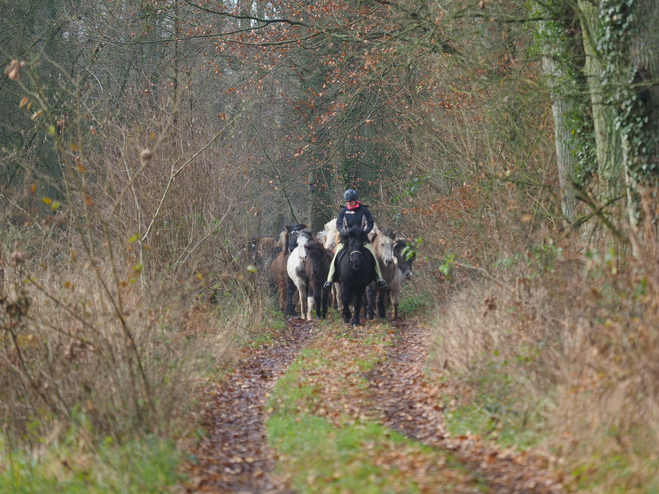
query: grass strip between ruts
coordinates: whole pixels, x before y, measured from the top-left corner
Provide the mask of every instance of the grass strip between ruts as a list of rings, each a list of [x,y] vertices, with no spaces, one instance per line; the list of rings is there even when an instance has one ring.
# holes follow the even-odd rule
[[[487,489],[480,481],[467,473],[465,468],[444,452],[420,444],[382,426],[378,409],[372,401],[366,372],[386,356],[386,348],[395,336],[388,324],[372,323],[358,333],[346,330],[341,326],[327,322],[320,325],[322,334],[301,352],[297,360],[277,383],[268,401],[270,416],[267,425],[269,441],[278,454],[278,470],[298,492],[357,492],[361,493],[468,492]]]

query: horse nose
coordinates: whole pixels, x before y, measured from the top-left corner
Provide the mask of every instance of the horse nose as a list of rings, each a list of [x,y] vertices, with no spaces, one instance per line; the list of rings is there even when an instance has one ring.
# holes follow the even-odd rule
[[[405,274],[406,279],[412,278],[413,274],[411,271],[407,271]]]
[[[384,262],[385,266],[390,266],[392,264],[392,260],[388,259],[385,259]]]

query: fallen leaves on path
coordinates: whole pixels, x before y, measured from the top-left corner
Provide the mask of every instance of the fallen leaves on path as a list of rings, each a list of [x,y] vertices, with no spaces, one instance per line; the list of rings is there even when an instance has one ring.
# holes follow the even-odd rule
[[[201,440],[191,457],[197,459],[186,466],[191,479],[187,486],[187,492],[286,492],[287,488],[284,481],[271,475],[275,460],[274,454],[268,447],[264,424],[266,420],[265,402],[268,393],[276,381],[286,370],[303,344],[312,336],[312,323],[293,319],[287,323],[287,328],[276,336],[276,340],[257,349],[250,349],[246,357],[222,383],[207,387],[205,399],[206,407],[202,424],[208,435]]]
[[[385,481],[388,492],[407,492],[410,485],[420,492],[484,492],[531,494],[557,494],[563,492],[558,476],[548,468],[548,461],[540,455],[498,448],[470,434],[451,437],[443,423],[442,393],[447,392],[446,384],[428,382],[423,370],[427,345],[427,332],[414,323],[398,323],[398,331],[376,322],[348,331],[326,324],[323,330],[313,330],[317,323],[292,320],[274,343],[247,350],[243,362],[220,384],[209,387],[206,391],[203,427],[208,433],[192,453],[196,460],[187,466],[191,479],[186,492],[246,492],[281,493],[292,492],[293,475],[297,475],[296,485],[300,487],[299,472],[314,472],[313,467],[304,467],[305,458],[296,456],[297,444],[293,442],[278,464],[285,473],[276,477],[273,472],[278,456],[267,444],[265,424],[272,412],[285,408],[287,417],[296,417],[293,423],[301,423],[302,417],[321,417],[331,423],[321,454],[327,455],[329,470],[308,474],[302,484],[306,492],[359,492],[351,488],[344,490],[342,477],[358,478],[365,469],[380,472],[381,478],[368,480],[372,487]],[[357,456],[347,458],[335,436],[345,438],[348,430],[371,431],[358,441]],[[289,377],[290,392],[272,399],[266,410],[266,399],[278,379],[297,357],[296,369]],[[408,441],[376,424],[381,424],[416,441]],[[307,390],[291,402],[295,390]]]
[[[553,494],[563,492],[558,476],[548,470],[548,461],[542,456],[500,448],[484,443],[479,437],[468,435],[451,438],[443,423],[443,409],[438,398],[441,393],[441,384],[432,386],[426,381],[423,370],[427,344],[425,330],[413,323],[400,323],[401,340],[389,350],[386,360],[376,366],[368,376],[379,407],[385,416],[384,423],[394,430],[431,446],[454,452],[469,469],[482,474],[490,488],[496,493]]]

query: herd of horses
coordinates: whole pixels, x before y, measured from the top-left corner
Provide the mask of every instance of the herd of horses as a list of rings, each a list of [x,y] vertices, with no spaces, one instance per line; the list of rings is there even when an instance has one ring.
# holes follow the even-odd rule
[[[398,311],[401,289],[404,281],[412,276],[412,265],[415,255],[405,239],[396,238],[395,233],[389,228],[375,226],[368,235],[358,226],[340,235],[336,227],[336,220],[331,220],[315,238],[310,230],[303,224],[287,225],[278,238],[266,238],[261,240],[259,250],[264,260],[271,284],[279,293],[279,307],[288,315],[297,316],[295,300],[297,292],[301,318],[312,320],[314,310],[318,319],[325,319],[330,304],[342,313],[344,323],[359,324],[363,307],[365,319],[373,319],[377,311],[378,318],[386,318],[386,304],[390,301],[394,320],[398,319]],[[335,252],[342,241],[347,246],[341,250],[336,260],[334,283],[331,290],[324,288]],[[383,289],[378,288],[374,280],[375,262],[379,263],[381,272],[388,285]],[[375,259],[364,246],[368,242],[372,243]]]

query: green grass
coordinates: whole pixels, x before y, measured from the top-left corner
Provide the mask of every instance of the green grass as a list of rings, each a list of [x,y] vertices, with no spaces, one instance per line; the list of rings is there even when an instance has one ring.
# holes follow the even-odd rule
[[[365,458],[363,448],[367,444],[383,449],[401,447],[407,440],[396,433],[388,432],[382,427],[374,423],[362,424],[340,429],[335,428],[327,419],[311,415],[304,415],[299,417],[277,413],[268,423],[268,431],[270,439],[276,447],[288,469],[294,473],[294,486],[299,493],[318,492],[318,485],[322,485],[330,492],[384,493],[389,492],[419,492],[413,482],[406,481],[405,476],[397,468],[386,468],[382,465],[377,465]]]
[[[445,421],[450,432],[454,435],[463,435],[470,432],[481,437],[494,440],[499,444],[505,447],[512,447],[523,450],[536,446],[544,437],[541,432],[524,426],[524,416],[514,410],[498,407],[496,412],[481,406],[470,404],[453,410],[445,414]]]
[[[447,426],[451,434],[460,435],[470,432],[483,438],[494,440],[502,446],[525,450],[536,446],[546,438],[547,431],[544,416],[554,406],[550,395],[533,401],[525,392],[531,371],[527,369],[530,359],[519,357],[513,365],[495,360],[486,363],[480,370],[473,373],[470,380],[476,394],[466,402],[458,402],[456,407],[449,410],[444,414]]]
[[[109,440],[98,448],[95,454],[81,450],[76,444],[62,445],[50,448],[47,452],[37,456],[24,452],[0,450],[0,491],[4,494],[42,494],[60,493],[67,494],[126,493],[159,493],[168,492],[169,487],[175,486],[182,478],[177,472],[180,456],[171,442],[150,437],[120,446],[112,445]]]
[[[333,399],[345,398],[356,391],[360,396],[368,396],[368,382],[363,374],[377,363],[381,357],[368,351],[369,343],[364,343],[366,348],[360,358],[335,361],[324,348],[303,350],[297,360],[277,383],[268,401],[271,415],[266,425],[269,441],[279,455],[278,470],[290,478],[292,486],[298,493],[408,493],[425,492],[430,486],[438,492],[451,492],[455,476],[442,477],[446,471],[453,471],[460,478],[467,475],[465,469],[444,452],[427,447],[386,428],[368,417],[336,413],[331,420],[327,413],[320,413],[324,408],[324,391],[310,376],[337,373],[331,381],[338,387],[332,391]],[[419,474],[415,460],[431,466],[432,473]],[[370,338],[373,344],[381,342],[388,330],[388,326],[379,330],[382,334]],[[346,370],[352,371],[352,376],[361,375],[362,379],[356,382],[345,377]],[[480,481],[471,479],[471,485],[478,489],[486,488]],[[327,331],[332,330],[332,336],[340,335],[341,330],[327,326]],[[402,455],[412,461],[397,463]],[[327,339],[330,345],[344,337]],[[430,478],[439,480],[434,484]]]
[[[606,492],[612,494],[638,493],[643,494],[659,494],[659,459],[649,451],[622,454],[611,452],[594,455],[578,465],[569,472],[574,484],[574,488],[580,491],[597,492]]]
[[[432,301],[428,296],[424,295],[409,295],[403,297],[399,304],[399,313],[410,316],[417,313],[424,312],[429,309],[432,305]]]

